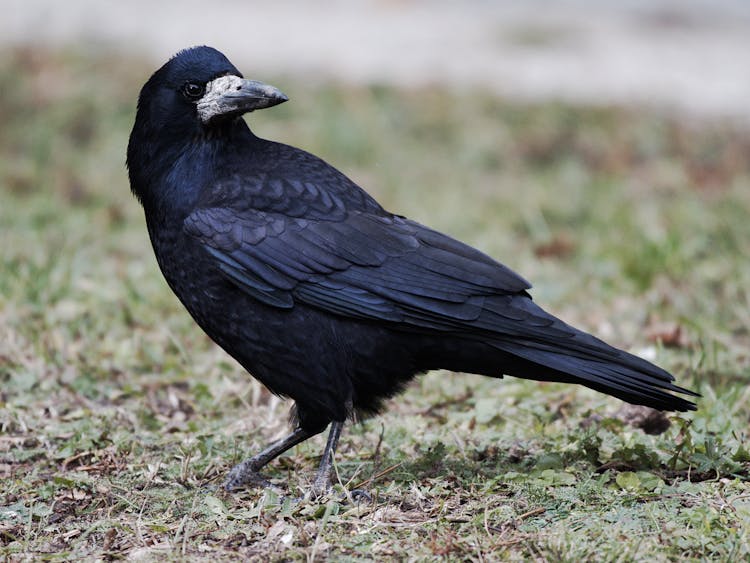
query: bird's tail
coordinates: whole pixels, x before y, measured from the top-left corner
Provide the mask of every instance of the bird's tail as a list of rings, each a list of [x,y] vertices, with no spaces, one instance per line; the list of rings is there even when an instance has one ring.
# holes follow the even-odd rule
[[[550,338],[545,338],[546,329],[538,331],[521,339],[495,340],[491,346],[533,364],[511,375],[529,379],[577,383],[621,399],[630,403],[648,406],[659,410],[680,411],[697,410],[694,403],[672,393],[678,393],[698,397],[697,393],[675,385],[673,376],[668,372],[641,358],[613,347],[593,336],[568,325],[529,302],[536,315],[544,315],[550,323]],[[566,332],[565,338],[559,335]]]

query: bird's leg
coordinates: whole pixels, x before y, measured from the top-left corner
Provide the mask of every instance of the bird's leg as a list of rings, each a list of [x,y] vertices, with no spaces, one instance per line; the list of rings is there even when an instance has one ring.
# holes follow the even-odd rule
[[[331,485],[331,475],[333,467],[333,458],[341,433],[344,423],[343,421],[332,421],[327,441],[317,473],[313,484],[312,491],[313,495],[323,495],[328,491]]]
[[[333,467],[333,457],[345,422],[338,421],[334,421],[331,425],[327,442],[312,488],[311,493],[313,497],[321,496],[328,492],[331,486],[331,475]],[[365,489],[354,489],[349,494],[354,501],[364,500],[368,502],[373,500],[371,496]]]
[[[258,454],[236,465],[230,472],[224,484],[225,490],[230,491],[246,484],[256,484],[268,488],[274,488],[273,484],[260,474],[259,470],[272,460],[294,446],[318,433],[307,430],[300,427],[282,439],[272,443]]]

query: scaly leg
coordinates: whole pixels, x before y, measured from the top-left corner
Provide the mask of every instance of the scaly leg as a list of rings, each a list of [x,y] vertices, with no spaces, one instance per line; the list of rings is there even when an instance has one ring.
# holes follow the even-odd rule
[[[274,488],[273,484],[260,474],[259,470],[272,460],[294,446],[320,432],[312,432],[301,428],[297,428],[287,436],[271,444],[258,454],[236,465],[230,472],[224,484],[225,490],[230,491],[247,484],[254,484],[269,488]],[[335,439],[338,440],[338,434]]]
[[[333,457],[340,437],[344,422],[337,422],[332,422],[326,446],[312,487],[311,494],[314,497],[319,497],[324,495],[331,489],[331,481],[333,466]],[[372,502],[372,497],[366,490],[360,489],[355,489],[349,492],[349,494],[353,500]]]
[[[341,433],[344,423],[343,421],[332,421],[328,438],[316,476],[312,488],[312,494],[317,496],[325,494],[329,489],[331,485],[331,475],[333,467],[333,458]]]

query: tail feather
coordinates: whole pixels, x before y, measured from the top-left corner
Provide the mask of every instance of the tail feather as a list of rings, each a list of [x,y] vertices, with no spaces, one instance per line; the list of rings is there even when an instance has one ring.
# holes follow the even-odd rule
[[[605,361],[595,357],[584,357],[579,353],[574,356],[558,347],[557,351],[541,349],[530,343],[493,343],[494,347],[522,358],[541,368],[539,372],[525,370],[521,373],[509,374],[520,377],[550,381],[575,382],[634,404],[639,404],[662,410],[687,411],[697,409],[695,404],[671,393],[680,393],[695,396],[699,394],[673,384],[674,378],[667,372],[651,364],[649,372],[634,369],[628,365],[629,354],[620,351],[621,357]]]
[[[555,330],[545,337],[538,334],[530,335],[523,339],[498,339],[491,342],[492,347],[528,361],[539,367],[539,371],[525,370],[509,374],[524,378],[551,381],[574,382],[611,395],[631,403],[643,405],[661,410],[688,411],[697,409],[694,403],[673,393],[683,394],[698,397],[697,393],[674,384],[674,378],[670,373],[639,357],[610,346],[598,338],[574,328],[540,309],[529,301],[527,307],[534,310],[535,316],[545,316],[553,322],[549,326]],[[558,336],[562,330],[568,333],[563,337]]]

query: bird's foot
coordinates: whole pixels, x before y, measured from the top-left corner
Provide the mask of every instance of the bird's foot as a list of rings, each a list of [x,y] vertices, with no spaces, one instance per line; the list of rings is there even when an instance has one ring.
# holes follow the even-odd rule
[[[308,493],[308,499],[315,501],[320,500],[333,492],[333,487],[329,481],[321,479],[319,474]],[[373,497],[366,489],[352,489],[350,492],[344,489],[344,493],[338,499],[339,502],[346,503],[351,502],[355,504],[364,503],[369,503],[373,502]]]
[[[318,472],[314,481],[309,491],[309,498],[313,500],[318,500],[330,493],[332,490],[332,486],[330,480],[330,473],[324,472]]]
[[[259,472],[255,458],[251,458],[240,463],[233,467],[226,479],[223,486],[226,491],[230,492],[246,485],[251,485],[269,489],[281,494],[284,492],[281,488],[275,485]]]
[[[347,497],[353,501],[358,504],[362,502],[371,503],[373,502],[373,498],[371,494],[367,490],[363,489],[354,489],[349,491]]]

